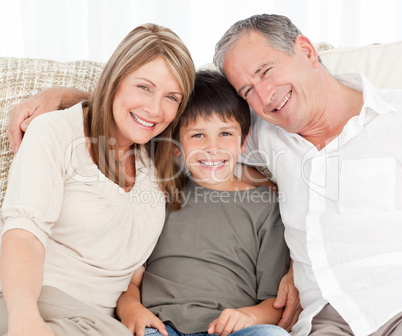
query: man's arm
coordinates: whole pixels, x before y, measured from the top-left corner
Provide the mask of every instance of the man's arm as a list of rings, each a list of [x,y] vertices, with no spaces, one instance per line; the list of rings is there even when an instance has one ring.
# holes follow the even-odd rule
[[[294,284],[293,273],[293,259],[291,262],[288,273],[284,275],[279,285],[277,297],[273,305],[275,308],[279,309],[284,308],[284,313],[283,311],[282,317],[277,325],[285,329],[289,332],[297,321],[298,318],[302,310],[300,303],[299,294],[297,289]]]
[[[243,164],[241,179],[242,181],[254,186],[259,186],[264,185],[271,189],[273,192],[278,193],[278,189],[276,184],[271,181],[265,176],[258,171],[257,170],[257,169],[251,166]]]
[[[39,92],[27,99],[14,106],[12,110],[9,124],[7,130],[7,135],[12,149],[15,154],[17,152],[22,141],[23,134],[26,130],[30,122],[37,116],[43,113],[56,110],[70,107],[81,101],[89,99],[90,93],[73,88],[53,87]]]

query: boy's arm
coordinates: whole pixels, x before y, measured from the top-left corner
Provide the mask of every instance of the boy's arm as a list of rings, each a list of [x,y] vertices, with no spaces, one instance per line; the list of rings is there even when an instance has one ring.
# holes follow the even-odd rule
[[[208,333],[211,334],[215,333],[221,336],[226,336],[234,332],[249,326],[261,324],[277,324],[281,317],[282,309],[277,309],[272,305],[276,298],[269,298],[254,306],[245,307],[237,309],[227,309],[223,310],[220,316],[209,325]]]
[[[51,88],[41,91],[16,105],[12,108],[10,120],[7,130],[7,135],[13,152],[16,153],[21,143],[23,135],[32,119],[41,114],[47,112],[70,107],[81,101],[89,99],[90,94],[87,92],[72,88],[58,87],[51,87]]]
[[[150,311],[141,304],[141,297],[140,290],[143,278],[145,267],[141,265],[133,274],[129,285],[126,291],[122,293],[117,303],[116,312],[122,323],[134,334],[138,336],[144,336],[145,327],[154,327],[163,335],[168,336],[165,325]]]

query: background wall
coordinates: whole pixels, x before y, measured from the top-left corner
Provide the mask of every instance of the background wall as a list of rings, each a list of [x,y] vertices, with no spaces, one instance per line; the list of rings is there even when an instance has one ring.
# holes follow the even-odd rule
[[[117,45],[131,29],[141,23],[152,22],[167,26],[179,34],[190,50],[197,66],[210,62],[213,56],[215,44],[229,26],[238,20],[259,13],[274,13],[286,15],[314,42],[325,41],[335,46],[356,46],[379,42],[387,42],[402,40],[402,1],[398,0],[147,0],[143,1],[133,0],[0,0],[0,56],[31,57],[39,57],[58,60],[70,60],[87,59],[99,61],[106,61]]]

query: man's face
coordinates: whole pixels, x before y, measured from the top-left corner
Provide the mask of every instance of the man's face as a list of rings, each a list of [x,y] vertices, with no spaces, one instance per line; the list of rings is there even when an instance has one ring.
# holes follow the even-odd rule
[[[314,118],[314,112],[318,107],[318,103],[316,87],[318,80],[316,68],[318,63],[315,51],[308,39],[303,36],[299,35],[295,42],[295,54],[289,55],[270,46],[263,35],[256,31],[241,37],[227,54],[224,60],[224,70],[227,77],[237,91],[262,118],[269,122],[282,127],[290,132],[301,133],[307,128]]]

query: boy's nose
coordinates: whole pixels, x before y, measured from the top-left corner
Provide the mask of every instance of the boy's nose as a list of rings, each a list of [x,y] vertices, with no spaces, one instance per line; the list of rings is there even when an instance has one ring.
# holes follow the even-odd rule
[[[207,143],[206,146],[205,151],[211,154],[217,153],[216,152],[219,150],[219,146],[218,139],[213,139],[209,138]]]

